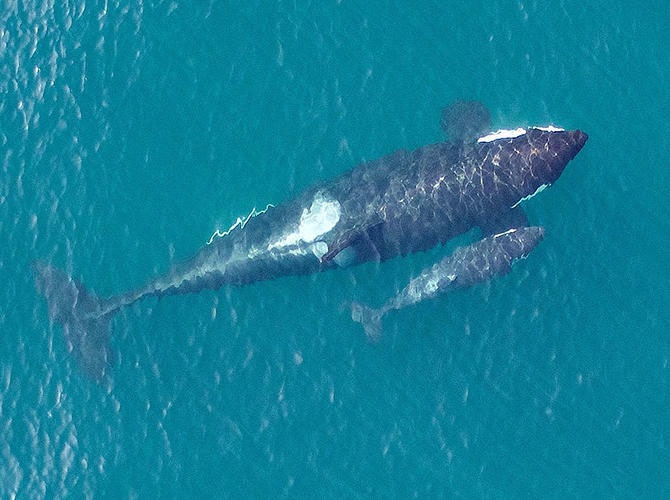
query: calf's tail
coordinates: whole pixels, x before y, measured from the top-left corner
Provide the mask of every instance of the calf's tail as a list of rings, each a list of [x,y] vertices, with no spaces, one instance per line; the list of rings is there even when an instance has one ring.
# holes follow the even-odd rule
[[[385,311],[378,309],[374,309],[364,304],[355,302],[351,304],[351,315],[353,320],[362,324],[366,335],[368,339],[374,342],[378,341],[381,336],[382,329],[382,325],[381,321]]]

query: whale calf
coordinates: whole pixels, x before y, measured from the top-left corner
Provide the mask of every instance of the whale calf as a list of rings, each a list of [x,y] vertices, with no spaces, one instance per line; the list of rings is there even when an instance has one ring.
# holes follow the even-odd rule
[[[458,101],[443,111],[442,127],[447,134],[446,140],[410,151],[400,150],[373,161],[363,163],[332,180],[318,183],[293,199],[257,212],[198,251],[193,257],[136,289],[107,298],[98,297],[83,285],[49,263],[34,262],[36,288],[45,296],[51,322],[61,325],[69,349],[87,376],[100,382],[108,372],[113,359],[110,343],[110,320],[119,309],[149,296],[161,297],[229,286],[238,286],[290,275],[303,275],[373,261],[381,261],[432,248],[476,227],[481,228],[484,237],[529,225],[520,203],[553,184],[587,141],[587,135],[580,130],[565,130],[553,127],[531,127],[493,133],[489,128],[489,111],[478,102]]]
[[[451,254],[432,266],[424,270],[416,277],[411,279],[405,288],[385,303],[382,307],[375,309],[363,304],[352,303],[352,319],[363,324],[367,337],[376,341],[381,333],[381,320],[390,310],[403,308],[459,288],[464,288],[510,272],[513,264],[520,259],[526,258],[544,236],[544,229],[540,227],[523,227],[521,228],[512,228],[502,233],[484,238],[470,245],[457,248]]]

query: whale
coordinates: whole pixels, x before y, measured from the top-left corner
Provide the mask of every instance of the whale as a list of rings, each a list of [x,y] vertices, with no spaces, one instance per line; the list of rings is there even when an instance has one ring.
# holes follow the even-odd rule
[[[333,179],[316,183],[294,198],[251,214],[224,232],[217,232],[192,258],[173,265],[170,270],[129,291],[108,297],[99,297],[82,283],[49,262],[35,260],[32,265],[37,291],[45,297],[50,323],[61,326],[68,350],[87,377],[100,382],[110,373],[114,358],[111,346],[111,321],[119,310],[147,297],[165,297],[230,286],[240,286],[287,276],[298,276],[353,266],[371,261],[380,262],[433,248],[475,228],[485,237],[529,225],[521,204],[554,183],[588,140],[587,134],[580,130],[566,130],[552,125],[490,131],[490,112],[477,101],[457,101],[443,110],[441,126],[446,135],[445,140],[410,150],[401,149],[380,158],[362,163]]]
[[[379,308],[373,308],[357,302],[352,303],[352,319],[362,324],[369,339],[375,341],[381,336],[381,320],[390,310],[398,310],[461,288],[466,288],[488,280],[496,276],[502,276],[509,273],[516,262],[527,257],[530,253],[544,237],[544,228],[536,226],[511,228],[504,232],[483,238],[469,245],[456,248],[452,253],[433,265],[423,270],[415,277],[398,293]]]

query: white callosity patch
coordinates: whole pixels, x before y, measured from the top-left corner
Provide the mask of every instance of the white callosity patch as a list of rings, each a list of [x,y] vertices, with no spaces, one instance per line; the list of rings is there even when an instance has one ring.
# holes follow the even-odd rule
[[[564,129],[550,125],[545,126],[534,126],[527,129],[522,128],[510,129],[502,129],[478,138],[477,142],[481,143],[494,141],[499,139],[514,138],[524,135],[531,129],[536,129],[544,131],[553,132],[564,131]]]
[[[315,240],[333,229],[340,219],[341,213],[341,207],[340,203],[325,191],[318,191],[315,195],[313,200],[309,209],[303,209],[299,221],[295,230],[283,235],[277,240],[268,245],[268,250],[280,249],[298,245],[301,243],[314,243],[307,248],[315,255],[320,258],[327,252],[327,243]],[[297,253],[302,253],[300,249],[296,249]]]
[[[483,136],[478,139],[478,143],[491,142],[500,139],[519,137],[526,134],[530,130],[535,129],[550,132],[560,132],[565,130],[565,129],[551,125],[545,126],[534,126],[527,129],[521,128],[510,130],[501,129],[496,132]],[[514,204],[511,208],[514,208],[522,202],[528,200],[544,190],[550,185],[548,184],[543,184],[532,194],[522,198]]]
[[[501,237],[506,235],[515,233],[517,230],[516,228],[512,228],[500,233],[498,233],[493,236],[494,239],[497,238]]]
[[[477,142],[481,143],[486,142],[491,142],[495,140],[507,138],[514,138],[523,135],[527,132],[525,128],[518,128],[513,130],[508,130],[502,129],[479,138],[478,138]]]
[[[512,234],[517,232],[517,228],[511,228],[506,231],[494,235],[493,238],[497,238]],[[512,265],[519,260],[525,259],[528,255],[523,254],[517,257],[516,257],[511,261],[511,265]],[[533,194],[532,196],[546,187],[547,186],[544,186]],[[530,198],[530,195],[529,197],[526,198]],[[517,206],[519,202],[518,201]]]
[[[565,129],[553,126],[554,125],[550,125],[546,126],[541,126],[531,127],[533,128],[545,131],[554,132],[565,131]]]

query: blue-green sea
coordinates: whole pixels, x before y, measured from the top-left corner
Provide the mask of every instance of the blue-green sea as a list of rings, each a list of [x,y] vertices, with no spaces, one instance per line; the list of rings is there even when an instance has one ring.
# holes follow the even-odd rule
[[[397,2],[367,1],[3,0],[0,13],[0,498],[670,498],[670,155],[670,68],[667,6],[664,2],[542,1]],[[378,306],[455,245],[386,262],[164,299],[149,298],[121,311],[112,324],[115,365],[102,385],[85,378],[67,348],[60,325],[50,323],[46,301],[36,290],[30,264],[37,258],[63,269],[103,297],[134,288],[193,255],[212,235],[257,209],[289,199],[314,183],[333,178],[361,162],[445,139],[440,126],[441,108],[458,99],[479,99],[491,112],[493,129],[548,124],[587,131],[590,140],[553,186],[524,204],[531,223],[546,227],[546,239],[507,276],[387,315],[379,343],[369,343],[348,309],[352,300]]]

